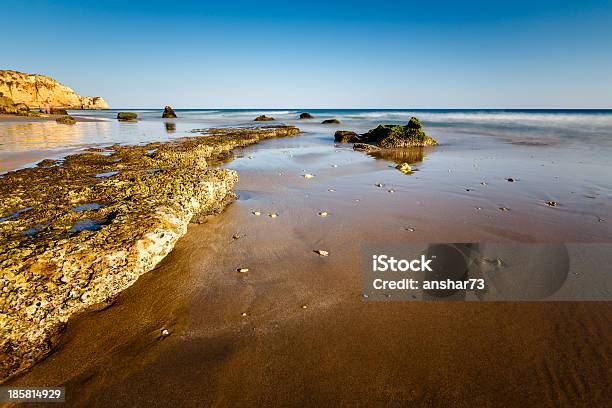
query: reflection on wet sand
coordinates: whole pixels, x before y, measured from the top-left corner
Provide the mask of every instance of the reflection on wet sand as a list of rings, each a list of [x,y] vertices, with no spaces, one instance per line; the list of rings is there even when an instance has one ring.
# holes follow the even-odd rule
[[[92,133],[104,134],[108,132],[109,122],[97,122],[79,123],[75,126],[68,126],[49,121],[39,121],[41,122],[17,123],[7,123],[0,127],[0,143],[2,152],[20,152],[41,149],[47,149],[48,150],[62,148],[73,145],[77,145],[91,143],[91,137]]]
[[[413,164],[415,163],[422,162],[428,151],[425,150],[428,148],[416,147],[415,148],[395,149],[386,149],[370,153],[371,156],[380,159],[391,161],[398,164],[403,163]]]
[[[165,128],[167,133],[175,133],[176,131],[176,124],[172,122],[164,122]]]

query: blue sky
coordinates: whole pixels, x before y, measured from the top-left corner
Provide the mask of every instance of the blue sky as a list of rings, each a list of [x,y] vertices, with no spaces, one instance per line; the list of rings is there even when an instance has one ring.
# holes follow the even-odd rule
[[[61,2],[19,1],[2,4],[4,40],[0,52],[0,68],[51,75],[83,95],[103,95],[112,107],[160,107],[167,104],[180,108],[196,107],[395,108],[540,108],[612,108],[612,3],[608,1],[437,1],[354,1],[254,2],[232,1],[216,2],[144,1]]]

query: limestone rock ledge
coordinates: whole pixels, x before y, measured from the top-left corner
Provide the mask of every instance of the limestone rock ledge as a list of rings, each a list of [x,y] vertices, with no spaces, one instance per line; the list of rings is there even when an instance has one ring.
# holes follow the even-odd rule
[[[102,97],[96,96],[81,96],[70,88],[47,76],[36,74],[30,74],[9,70],[0,70],[0,91],[3,95],[12,99],[15,104],[23,103],[31,108],[57,107],[71,109],[105,109],[109,106]]]
[[[209,214],[218,213],[234,198],[232,188],[239,178],[234,170],[209,168],[211,162],[231,155],[231,150],[269,138],[296,135],[300,130],[292,126],[271,126],[256,128],[228,129],[212,129],[197,131],[206,134],[169,142],[135,146],[114,145],[104,149],[92,148],[88,152],[67,157],[62,161],[43,160],[37,167],[10,172],[0,176],[0,329],[0,381],[27,368],[48,354],[56,344],[63,327],[70,317],[94,304],[110,302],[117,294],[131,285],[143,274],[153,269],[173,248],[178,239],[185,234],[189,223]]]

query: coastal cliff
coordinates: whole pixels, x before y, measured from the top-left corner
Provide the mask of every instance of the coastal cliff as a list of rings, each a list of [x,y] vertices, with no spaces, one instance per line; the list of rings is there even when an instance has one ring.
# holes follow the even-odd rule
[[[0,70],[0,93],[7,97],[11,98],[15,104],[24,104],[31,108],[55,107],[71,109],[105,109],[109,106],[102,97],[96,96],[82,96],[76,93],[75,91],[52,78],[44,75],[24,73],[10,70]]]

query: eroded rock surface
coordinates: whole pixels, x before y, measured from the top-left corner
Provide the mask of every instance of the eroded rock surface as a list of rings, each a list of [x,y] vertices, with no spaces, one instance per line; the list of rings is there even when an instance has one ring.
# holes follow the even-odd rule
[[[162,114],[162,118],[177,118],[177,116],[173,109],[169,106],[165,106],[164,110]]]
[[[209,168],[209,162],[226,156],[234,149],[269,138],[296,135],[300,130],[292,126],[269,126],[257,128],[195,130],[203,135],[165,143],[152,143],[140,146],[115,145],[105,149],[93,148],[85,153],[66,157],[63,161],[43,160],[37,167],[11,172],[0,176],[0,325],[2,332],[0,340],[0,375],[3,379],[32,365],[52,350],[63,327],[70,317],[96,303],[107,302],[137,280],[139,276],[153,269],[173,248],[178,239],[185,233],[190,222],[221,211],[235,197],[232,188],[238,179],[234,170]]]
[[[416,117],[412,117],[406,125],[380,125],[364,134],[360,138],[360,142],[371,144],[383,148],[421,147],[437,145],[436,140],[426,134],[420,122]]]
[[[360,141],[359,136],[356,132],[340,130],[335,132],[334,137],[335,142],[344,143],[353,143],[358,142]]]

